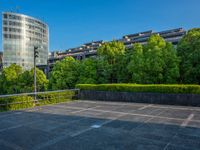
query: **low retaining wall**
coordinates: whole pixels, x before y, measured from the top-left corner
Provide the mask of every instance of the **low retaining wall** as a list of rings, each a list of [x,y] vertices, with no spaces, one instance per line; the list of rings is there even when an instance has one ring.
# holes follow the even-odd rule
[[[154,93],[143,93],[125,92],[120,92],[104,91],[80,90],[79,95],[79,99],[84,100],[96,100],[109,101],[128,102],[144,103],[159,104],[177,105],[190,106],[200,106],[200,95],[196,94],[172,94]]]

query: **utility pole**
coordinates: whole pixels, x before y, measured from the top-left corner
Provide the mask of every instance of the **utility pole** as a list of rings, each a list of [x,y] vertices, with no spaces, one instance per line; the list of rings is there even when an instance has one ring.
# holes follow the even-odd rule
[[[34,98],[36,102],[37,96],[36,98],[37,92],[37,87],[36,74],[36,59],[38,56],[39,52],[38,51],[38,47],[36,46],[34,46]]]

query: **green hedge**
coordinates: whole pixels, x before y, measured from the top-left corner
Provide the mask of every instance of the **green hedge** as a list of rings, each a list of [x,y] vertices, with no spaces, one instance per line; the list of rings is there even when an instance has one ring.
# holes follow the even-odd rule
[[[61,102],[65,102],[70,101],[72,100],[75,94],[75,91],[63,91],[61,92],[52,92],[45,94],[39,94],[38,93],[37,98],[39,102],[39,105],[53,104]]]
[[[33,97],[29,96],[14,96],[12,97],[0,98],[0,111],[16,110],[26,108],[34,107],[35,105]]]
[[[171,84],[173,85],[155,84],[144,85],[138,84],[79,84],[75,87],[81,90],[89,90],[106,91],[111,91],[128,92],[142,92],[159,93],[181,93],[196,94],[200,94],[200,85],[185,85]]]
[[[76,91],[62,91],[58,92],[51,92],[39,94],[37,95],[37,99],[39,103],[35,103],[34,100],[34,95],[28,96],[24,95],[20,96],[22,95],[17,96],[7,97],[0,98],[0,112],[3,111],[13,110],[17,110],[25,108],[30,108],[36,106],[36,104],[39,105],[53,104],[55,103],[71,101],[75,95]]]

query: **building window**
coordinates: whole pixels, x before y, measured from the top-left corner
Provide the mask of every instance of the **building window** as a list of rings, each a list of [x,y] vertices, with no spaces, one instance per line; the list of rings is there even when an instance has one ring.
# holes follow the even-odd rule
[[[8,25],[8,22],[4,20],[3,23],[3,25]]]
[[[5,27],[4,26],[3,31],[8,31],[8,29],[9,28]]]
[[[4,14],[4,18],[7,19],[8,18],[7,14]]]

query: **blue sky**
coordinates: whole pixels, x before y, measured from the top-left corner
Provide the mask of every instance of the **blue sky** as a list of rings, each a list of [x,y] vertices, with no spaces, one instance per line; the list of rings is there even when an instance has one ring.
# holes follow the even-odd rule
[[[50,31],[50,51],[57,50],[65,50],[69,48],[75,47],[87,42],[94,40],[109,40],[121,38],[123,35],[148,30],[160,31],[162,30],[180,27],[187,29],[195,27],[200,27],[200,0],[124,0],[0,0],[0,12],[7,11],[16,11],[16,6],[21,7],[18,12],[38,18],[44,21],[49,25]],[[0,35],[0,51],[2,46],[2,35]],[[0,20],[2,20],[1,15]],[[0,32],[2,34],[1,29]],[[1,28],[1,22],[0,27]]]

